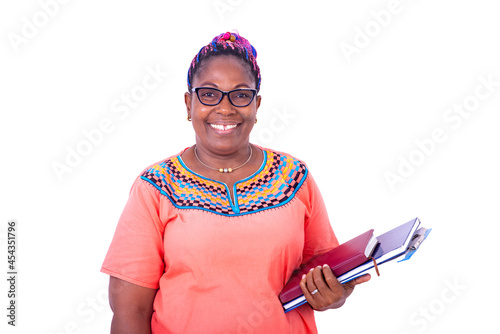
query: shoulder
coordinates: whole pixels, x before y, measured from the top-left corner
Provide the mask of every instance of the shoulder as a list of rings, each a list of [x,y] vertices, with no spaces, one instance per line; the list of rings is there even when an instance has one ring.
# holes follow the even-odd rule
[[[141,178],[157,179],[162,175],[176,173],[176,171],[182,170],[184,167],[184,163],[180,157],[183,152],[187,150],[187,148],[178,153],[167,157],[167,158],[163,159],[152,164],[143,169],[139,176]]]
[[[305,177],[309,172],[306,163],[302,160],[288,153],[267,148],[262,147],[255,145],[264,152],[266,165],[267,164],[275,167],[270,170],[277,169],[281,171],[285,171],[289,170],[297,172]]]
[[[257,146],[264,151],[268,158],[268,164],[275,166],[274,169],[270,168],[271,171],[276,170],[279,177],[285,182],[289,184],[296,184],[296,190],[301,189],[299,197],[309,197],[319,193],[319,189],[306,163],[302,160],[288,153]]]
[[[178,153],[151,164],[144,168],[136,178],[133,188],[138,187],[143,188],[145,184],[151,185],[161,192],[167,190],[166,186],[171,178],[182,174],[183,167],[183,163],[180,155],[187,149],[184,149]]]
[[[141,175],[145,174],[144,173],[149,171],[160,170],[164,168],[172,163],[172,161],[182,161],[180,158],[181,154],[187,150],[189,148],[186,148],[181,151],[175,154],[169,156],[161,160],[155,162],[149,165],[145,168],[144,168],[140,174]]]
[[[264,153],[265,157],[262,172],[261,179],[273,188],[281,189],[286,196],[293,196],[307,181],[310,177],[308,167],[303,161],[288,153],[267,148],[259,147]]]
[[[302,160],[296,157],[289,153],[282,151],[277,150],[272,148],[265,147],[255,144],[251,144],[254,146],[260,149],[264,152],[269,152],[283,156],[302,162]]]

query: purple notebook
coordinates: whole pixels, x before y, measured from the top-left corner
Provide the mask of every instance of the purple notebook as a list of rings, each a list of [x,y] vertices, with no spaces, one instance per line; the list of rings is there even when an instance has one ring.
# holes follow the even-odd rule
[[[419,218],[416,218],[377,237],[379,242],[374,251],[372,256],[376,261],[378,265],[393,259],[402,255],[406,252],[411,241],[420,224]],[[338,279],[341,283],[345,283],[353,279],[362,275],[366,271],[374,267],[373,261],[368,261],[352,270],[338,277]]]

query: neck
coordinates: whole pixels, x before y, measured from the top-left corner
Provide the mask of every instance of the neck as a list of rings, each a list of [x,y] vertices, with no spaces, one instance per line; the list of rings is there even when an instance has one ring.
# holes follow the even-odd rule
[[[253,150],[252,146],[247,142],[246,145],[233,152],[224,154],[214,152],[206,149],[202,146],[196,145],[194,147],[194,153],[199,163],[205,167],[214,170],[227,173],[240,168],[244,166],[249,163],[252,157]]]

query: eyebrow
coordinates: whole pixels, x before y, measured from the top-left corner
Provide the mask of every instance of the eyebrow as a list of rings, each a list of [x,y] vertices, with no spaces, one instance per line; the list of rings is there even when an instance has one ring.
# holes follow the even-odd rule
[[[199,87],[212,86],[216,88],[218,88],[220,87],[216,84],[212,82],[208,81],[201,83]],[[232,89],[245,88],[250,88],[252,87],[245,83],[241,83],[237,85]]]

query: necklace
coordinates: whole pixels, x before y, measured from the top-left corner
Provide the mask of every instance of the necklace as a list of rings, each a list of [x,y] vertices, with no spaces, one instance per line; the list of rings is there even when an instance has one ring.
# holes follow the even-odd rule
[[[233,168],[215,168],[207,165],[201,161],[197,154],[197,150],[195,145],[194,152],[196,157],[199,162],[206,167],[211,169],[219,171],[221,173],[230,173],[237,169],[241,168],[249,162],[252,156],[253,151],[251,145],[249,145],[250,150],[250,154],[247,160],[241,165],[237,167]]]

